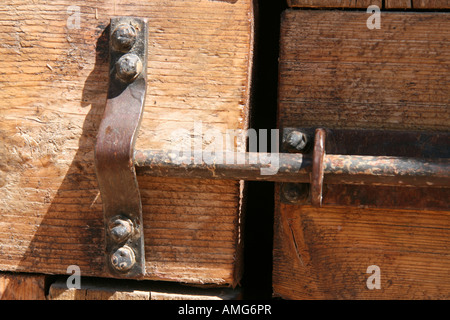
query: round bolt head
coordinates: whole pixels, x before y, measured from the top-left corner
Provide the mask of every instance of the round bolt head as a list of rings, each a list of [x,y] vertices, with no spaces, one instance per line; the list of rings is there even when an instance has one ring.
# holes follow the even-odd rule
[[[129,83],[135,80],[139,75],[142,71],[143,66],[141,60],[137,55],[133,54],[126,54],[121,57],[116,63],[116,73],[118,78],[124,82]]]
[[[136,41],[137,34],[135,29],[132,25],[128,24],[120,24],[114,31],[112,35],[112,46],[114,50],[122,52],[128,52],[133,46]]]
[[[126,272],[128,271],[134,266],[135,262],[135,256],[134,252],[131,248],[127,246],[123,246],[123,247],[117,249],[111,256],[111,263],[114,268],[118,271],[122,272]]]
[[[298,183],[283,183],[281,187],[281,191],[283,196],[283,199],[287,202],[291,204],[297,204],[304,203],[307,201],[309,193],[309,186],[308,184]]]
[[[302,151],[306,148],[308,141],[307,137],[304,133],[297,131],[292,131],[287,135],[286,139],[286,143],[288,143],[290,147],[297,149],[298,151]]]
[[[110,235],[113,240],[117,242],[122,242],[126,240],[130,237],[133,232],[133,224],[131,220],[130,219],[116,218],[109,223],[108,227]]]

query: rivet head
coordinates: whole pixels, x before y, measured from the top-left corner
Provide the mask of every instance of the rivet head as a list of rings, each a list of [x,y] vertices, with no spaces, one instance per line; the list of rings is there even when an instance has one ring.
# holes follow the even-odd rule
[[[308,141],[306,134],[303,133],[298,131],[292,131],[287,135],[286,139],[286,143],[291,147],[299,151],[303,151],[306,148]]]
[[[120,24],[114,31],[112,35],[112,47],[117,51],[124,52],[128,52],[133,46],[136,41],[137,34],[135,29],[132,25],[128,24]]]
[[[122,272],[126,272],[128,271],[134,266],[135,262],[135,256],[134,252],[131,248],[127,246],[123,246],[123,247],[117,249],[111,256],[111,265],[118,271]]]
[[[111,238],[118,243],[126,240],[130,237],[133,232],[133,224],[131,220],[130,219],[122,218],[116,217],[118,218],[114,218],[109,224],[108,227]]]
[[[139,75],[142,71],[142,63],[140,59],[137,55],[133,54],[126,54],[121,57],[116,63],[116,73],[118,78],[124,82],[129,83],[135,80]]]
[[[309,186],[308,184],[300,183],[283,183],[281,187],[282,196],[284,201],[290,204],[299,204],[304,203],[307,201],[309,193]]]

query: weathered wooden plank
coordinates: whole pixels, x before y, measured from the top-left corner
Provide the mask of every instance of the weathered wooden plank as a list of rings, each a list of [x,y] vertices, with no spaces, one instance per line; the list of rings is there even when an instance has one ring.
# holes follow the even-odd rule
[[[366,8],[372,5],[376,5],[381,8],[382,6],[382,0],[287,0],[290,7],[305,7],[314,8],[312,7],[323,8]]]
[[[376,5],[380,8],[383,8],[383,3],[379,0],[364,0],[360,1],[356,0],[287,0],[289,6],[292,7],[317,8],[367,8],[372,5]],[[407,9],[446,9],[450,8],[450,0],[386,0],[384,3],[384,9],[398,9],[402,8]]]
[[[412,8],[412,4],[413,0],[386,0],[384,5],[385,7],[385,9],[406,8]]]
[[[310,11],[303,13],[288,11],[284,18],[282,33],[283,38],[279,96],[280,102],[280,121],[282,125],[294,127],[300,123],[303,127],[325,125],[329,127],[344,128],[404,129],[419,130],[449,130],[450,117],[448,84],[450,80],[449,64],[450,54],[447,44],[450,31],[448,14],[414,13],[396,13],[384,12],[382,20],[381,30],[369,30],[366,25],[367,13],[349,12],[332,12]],[[320,26],[311,27],[317,21],[321,21]],[[400,32],[398,28],[406,28],[405,32]]]
[[[284,298],[307,299],[448,299],[450,290],[449,274],[450,256],[449,251],[450,215],[446,213],[374,209],[368,210],[334,207],[317,210],[306,207],[299,208],[294,206],[281,204],[277,217],[274,264],[276,268],[274,275],[274,291]],[[365,273],[370,265],[377,265],[381,272],[381,290],[369,290],[365,283],[371,274]]]
[[[7,273],[0,273],[0,300],[45,300],[45,284],[46,276],[44,275],[25,274]]]
[[[108,74],[108,44],[105,30],[112,15],[136,15],[150,18],[148,70],[149,83],[144,116],[136,145],[140,149],[168,149],[177,145],[175,130],[183,128],[193,133],[194,121],[203,122],[205,127],[222,130],[247,128],[248,118],[248,97],[252,56],[253,22],[252,0],[232,2],[200,0],[176,1],[71,1],[66,0],[37,2],[16,0],[0,6],[0,24],[5,31],[0,37],[0,153],[0,270],[53,273],[64,274],[69,265],[79,265],[83,275],[103,276],[103,244],[102,208],[96,180],[93,151],[98,127],[105,103]],[[200,181],[138,177],[144,210],[146,246],[147,278],[202,283],[236,284],[240,277],[240,204],[241,184],[237,182]],[[245,142],[238,141],[236,147],[245,148]],[[79,11],[79,28],[77,28],[77,7]]]
[[[287,11],[283,18],[281,37],[279,100],[279,127],[320,126],[334,128],[416,130],[450,130],[450,51],[447,44],[450,31],[450,21],[447,13],[383,13],[381,30],[369,30],[366,26],[367,13],[357,12],[303,11]],[[295,206],[277,202],[275,211],[274,266],[273,286],[275,294],[288,299],[448,299],[450,290],[450,242],[450,213],[446,211],[377,209],[328,206],[319,209],[308,206]],[[366,282],[371,275],[366,269],[374,264],[380,268],[380,289],[369,290]]]
[[[172,285],[165,286],[165,285],[149,283],[138,283],[134,281],[121,282],[108,280],[108,281],[96,279],[81,279],[80,288],[68,288],[65,280],[58,280],[50,285],[48,297],[49,300],[232,300],[239,299],[241,291],[228,288],[213,288],[207,289],[183,287]]]
[[[413,7],[416,9],[449,9],[450,7],[450,1],[448,0],[413,0]]]
[[[151,292],[139,289],[134,289],[125,285],[116,285],[112,286],[106,283],[96,284],[91,281],[86,285],[84,280],[82,285],[79,289],[75,288],[68,288],[66,282],[62,280],[59,280],[50,285],[48,297],[49,300],[150,300],[150,293]]]

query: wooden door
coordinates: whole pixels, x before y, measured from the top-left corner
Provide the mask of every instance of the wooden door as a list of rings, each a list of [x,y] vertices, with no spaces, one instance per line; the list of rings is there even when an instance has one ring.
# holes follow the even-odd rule
[[[303,8],[286,10],[282,18],[279,81],[279,127],[324,127],[334,129],[367,129],[430,132],[450,130],[450,19],[448,13],[421,11],[389,12],[387,8],[400,7],[403,2],[406,8],[426,8],[448,8],[449,3],[445,1],[386,1],[386,7],[381,9],[381,24],[379,29],[367,27],[367,21],[372,13],[361,11],[305,10],[304,7],[354,7],[356,1],[347,3],[334,1],[299,1],[290,1],[290,5]],[[292,205],[278,201],[275,208],[273,282],[274,294],[287,299],[448,299],[450,291],[450,211],[445,210],[404,209],[385,207],[381,198],[379,206],[359,204],[357,197],[351,206],[325,205],[320,209],[307,205]],[[353,197],[351,191],[343,186],[333,187],[343,189],[349,199]],[[447,189],[442,196],[447,205],[449,193]],[[279,199],[279,185],[274,198]],[[387,196],[396,189],[388,189]]]
[[[103,215],[94,166],[94,147],[98,128],[104,109],[108,84],[108,25],[112,16],[136,16],[149,18],[148,88],[144,116],[136,145],[138,149],[167,149],[171,143],[170,132],[181,128],[192,131],[196,121],[221,130],[246,128],[248,123],[253,41],[253,5],[251,0],[227,1],[109,1],[41,1],[15,0],[0,4],[0,21],[4,30],[1,36],[0,57],[0,163],[0,271],[65,275],[70,264],[79,266],[82,276],[105,277]],[[241,208],[241,183],[237,181],[217,181],[138,177],[143,206],[147,279],[200,284],[210,284],[235,287],[242,277]],[[245,142],[238,147],[245,149]]]
[[[171,132],[181,128],[191,132],[195,141],[194,123],[223,131],[254,126],[266,129],[296,127],[324,127],[332,129],[366,129],[429,132],[448,132],[450,128],[450,37],[449,1],[441,0],[378,1],[286,0],[291,8],[283,13],[281,24],[266,24],[278,20],[279,3],[268,6],[269,1],[236,0],[60,1],[56,2],[16,0],[0,5],[0,22],[6,31],[1,34],[0,68],[0,299],[230,299],[277,296],[286,299],[448,299],[450,290],[450,210],[392,208],[387,205],[358,205],[347,187],[337,186],[350,200],[348,205],[325,205],[321,208],[281,202],[281,185],[264,183],[223,180],[185,179],[137,175],[143,205],[146,271],[141,283],[109,278],[105,266],[103,212],[94,167],[94,144],[105,104],[108,76],[108,24],[112,15],[149,17],[148,87],[144,117],[135,148],[168,150],[173,144]],[[67,288],[68,266],[78,266],[84,281],[80,290]],[[381,10],[381,28],[368,28],[368,6],[377,5]],[[254,20],[254,3],[266,8],[259,20]],[[237,140],[236,151],[246,151],[246,140]],[[394,188],[375,191],[390,196]],[[449,195],[447,190],[437,190],[441,199]],[[277,46],[280,42],[279,70],[274,69],[278,62]],[[234,290],[240,283],[247,295]],[[275,113],[278,87],[278,117]],[[265,185],[254,192],[254,185]],[[193,287],[176,286],[179,282]]]

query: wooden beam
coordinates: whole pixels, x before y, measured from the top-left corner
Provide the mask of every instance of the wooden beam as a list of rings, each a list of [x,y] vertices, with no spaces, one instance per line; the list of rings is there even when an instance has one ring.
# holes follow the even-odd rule
[[[46,276],[44,275],[25,274],[7,273],[0,273],[0,300],[45,300],[45,284]]]
[[[321,0],[287,0],[290,7],[304,7],[315,8],[313,7],[320,8],[366,8],[372,5],[376,5],[381,8],[382,6],[382,1],[380,0]]]
[[[415,9],[449,9],[450,7],[450,1],[448,0],[413,0],[413,5]]]
[[[445,13],[423,13],[386,12],[382,14],[381,29],[368,29],[366,25],[367,16],[365,12],[350,11],[288,10],[283,17],[281,32],[279,99],[279,124],[280,128],[301,126],[356,129],[380,129],[429,131],[450,131],[450,94],[448,87],[450,80],[450,48],[447,44],[450,31],[450,21]],[[422,210],[389,210],[378,208],[328,206],[318,209],[307,205],[289,205],[278,202],[275,209],[273,283],[275,294],[288,299],[449,299],[450,278],[446,277],[450,263],[450,212]],[[372,274],[368,268],[374,264],[380,268],[381,288],[370,290],[366,282]]]
[[[106,29],[113,15],[150,17],[148,71],[149,84],[144,115],[136,145],[138,149],[155,148],[170,149],[178,144],[176,130],[183,129],[193,133],[195,121],[224,132],[229,129],[244,129],[248,126],[250,77],[252,65],[253,35],[253,9],[251,0],[227,1],[192,0],[115,1],[109,0],[76,2],[69,0],[47,3],[16,0],[0,7],[0,20],[4,31],[0,36],[0,87],[1,91],[0,112],[0,270],[65,274],[68,265],[79,265],[82,275],[104,276],[104,238],[102,204],[97,186],[93,152],[98,127],[105,103],[108,74],[108,42]],[[147,269],[146,278],[163,280],[236,285],[241,277],[241,186],[240,182],[171,179],[138,177],[143,206]],[[238,141],[235,147],[245,151],[245,141]]]
[[[412,8],[412,0],[385,0],[385,9],[389,9],[406,8]]]
[[[156,284],[152,282],[120,281],[114,280],[88,279],[81,279],[81,288],[68,288],[65,280],[58,280],[50,286],[48,300],[232,300],[239,299],[241,294],[239,289],[234,290],[229,288],[212,288],[206,289],[169,284]]]
[[[450,58],[446,38],[450,31],[449,19],[446,14],[428,13],[402,13],[384,12],[380,30],[366,28],[367,13],[357,12],[315,11],[287,11],[283,18],[282,33],[279,98],[280,120],[283,127],[309,126],[314,127],[321,126],[352,129],[431,130],[447,130],[450,117],[448,106],[449,94],[446,85],[450,80],[450,74],[446,67]],[[317,28],[313,25],[321,20]],[[400,32],[406,25],[408,30]]]
[[[367,8],[371,5],[376,5],[381,8],[383,8],[383,4],[381,0],[363,0],[361,1],[353,0],[287,0],[289,7],[310,8]],[[384,3],[384,9],[424,9],[446,9],[450,8],[450,0],[386,0]]]

